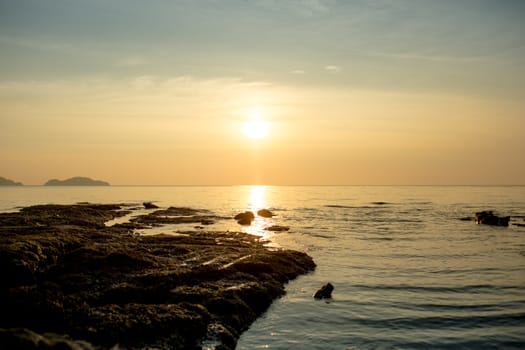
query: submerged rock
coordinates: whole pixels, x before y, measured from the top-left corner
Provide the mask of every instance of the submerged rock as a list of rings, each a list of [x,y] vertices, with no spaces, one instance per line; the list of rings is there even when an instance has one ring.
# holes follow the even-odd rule
[[[290,228],[286,226],[277,225],[274,225],[270,226],[263,229],[269,231],[280,232],[289,231]]]
[[[259,237],[243,233],[190,231],[175,235],[137,236],[128,226],[118,225],[107,227],[104,223],[122,214],[119,205],[47,205],[24,208],[19,213],[0,213],[0,348],[110,349],[114,347],[130,349],[154,348],[165,349],[185,349],[198,347],[200,342],[210,337],[221,339],[223,349],[233,349],[240,334],[284,292],[284,283],[315,268],[313,260],[305,253],[288,250],[268,250]],[[164,213],[195,213],[190,210],[172,209]],[[148,222],[153,224],[155,216],[162,222],[163,214],[148,216]]]
[[[482,224],[498,226],[509,226],[510,216],[502,217],[501,217],[494,215],[492,211],[481,211],[483,212],[479,212],[475,213],[475,220],[476,224]]]

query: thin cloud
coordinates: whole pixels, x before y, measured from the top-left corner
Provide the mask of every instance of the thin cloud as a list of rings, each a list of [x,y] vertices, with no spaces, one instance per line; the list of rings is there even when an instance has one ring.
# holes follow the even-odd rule
[[[264,8],[291,13],[291,14],[303,17],[312,17],[330,12],[337,3],[336,0],[289,0],[285,1],[275,0],[257,0],[253,3]]]
[[[337,73],[341,71],[341,67],[334,65],[328,65],[324,67],[325,70],[330,73]]]
[[[373,57],[382,57],[395,59],[408,60],[432,61],[439,62],[466,62],[483,61],[490,57],[489,55],[481,56],[456,56],[434,55],[427,54],[407,53],[398,53],[376,52],[371,52],[369,55]]]
[[[289,73],[297,75],[303,75],[307,73],[303,70],[293,70]]]
[[[139,56],[129,56],[131,57],[126,57],[116,62],[116,66],[121,67],[133,67],[142,66],[148,64],[148,62],[146,58]]]

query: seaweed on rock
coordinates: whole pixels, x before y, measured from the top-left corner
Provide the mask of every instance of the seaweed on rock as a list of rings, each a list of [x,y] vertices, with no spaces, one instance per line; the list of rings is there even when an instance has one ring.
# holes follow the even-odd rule
[[[191,231],[181,235],[138,236],[132,232],[132,226],[118,225],[107,227],[104,223],[124,213],[120,205],[77,204],[73,205],[44,205],[25,208],[17,213],[0,213],[0,348],[22,346],[27,349],[36,349],[43,344],[50,346],[60,345],[60,349],[109,349],[117,344],[128,349],[151,347],[166,349],[195,348],[205,338],[214,336],[222,342],[222,349],[234,348],[239,335],[278,297],[284,293],[284,283],[315,268],[313,260],[304,253],[287,250],[268,250],[258,237],[243,233]],[[152,225],[165,220],[166,214],[183,213],[170,208],[138,221]],[[185,215],[211,217],[209,212],[184,210]]]

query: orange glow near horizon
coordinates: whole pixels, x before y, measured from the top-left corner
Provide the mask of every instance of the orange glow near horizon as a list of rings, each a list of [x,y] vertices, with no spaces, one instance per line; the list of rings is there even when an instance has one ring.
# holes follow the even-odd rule
[[[525,121],[525,52],[523,48],[523,2],[507,1],[499,7],[488,3],[476,8],[475,16],[468,2],[438,1],[434,2],[374,1],[251,1],[233,0],[226,6],[206,1],[161,1],[134,2],[121,12],[118,3],[60,1],[45,1],[45,11],[28,11],[24,1],[3,1],[0,14],[9,20],[0,21],[0,44],[2,77],[0,81],[0,176],[28,185],[41,185],[50,179],[86,176],[118,185],[513,185],[524,183]],[[109,11],[119,11],[119,22],[105,15]],[[384,46],[385,35],[392,39]],[[95,24],[84,18],[97,18]]]

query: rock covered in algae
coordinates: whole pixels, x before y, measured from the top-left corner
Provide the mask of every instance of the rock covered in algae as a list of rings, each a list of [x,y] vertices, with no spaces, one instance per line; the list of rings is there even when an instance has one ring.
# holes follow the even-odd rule
[[[313,260],[304,253],[290,250],[269,250],[258,237],[242,233],[220,232],[187,232],[177,235],[138,236],[131,231],[132,225],[105,226],[104,222],[129,212],[124,206],[83,204],[79,205],[49,205],[24,208],[19,213],[0,213],[0,348],[110,349],[116,345],[128,349],[154,348],[165,349],[185,349],[198,347],[201,342],[212,335],[219,339],[224,349],[233,349],[240,334],[278,297],[284,293],[284,283],[315,268]],[[146,223],[153,224],[155,216],[162,222],[164,215],[147,215]]]

